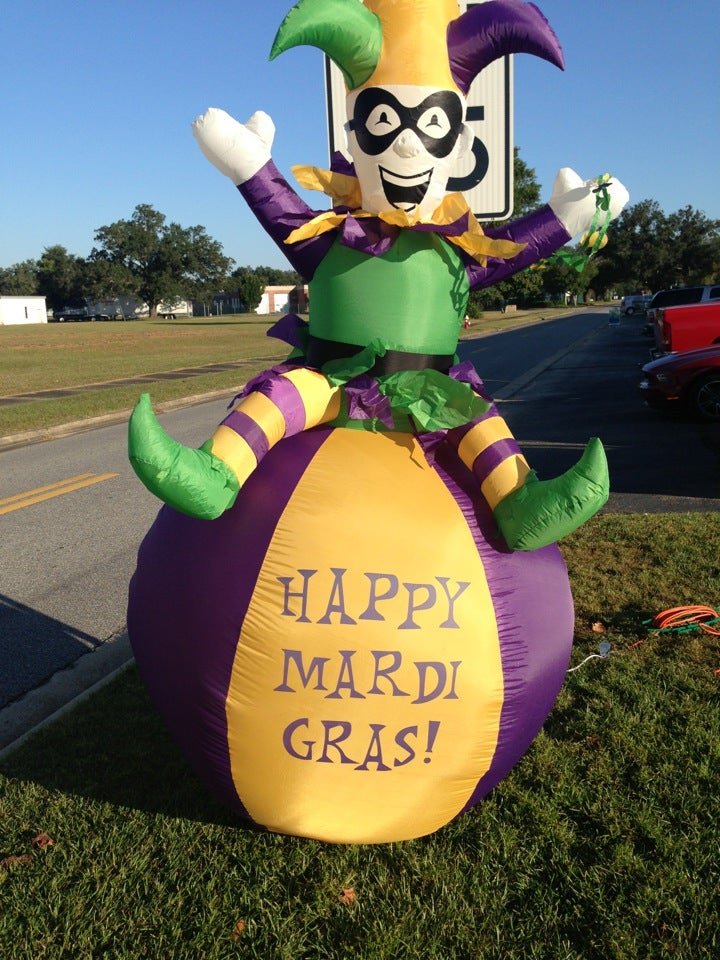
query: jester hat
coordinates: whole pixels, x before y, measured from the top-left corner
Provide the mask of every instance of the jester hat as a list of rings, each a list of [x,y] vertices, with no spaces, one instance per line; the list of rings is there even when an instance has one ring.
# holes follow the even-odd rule
[[[472,7],[460,16],[456,0],[301,0],[290,11],[278,30],[270,55],[271,60],[293,46],[310,45],[319,48],[341,69],[349,91],[362,87],[401,84],[456,90],[465,97],[475,77],[492,62],[506,55],[529,52],[564,69],[562,50],[552,28],[537,7],[522,0],[488,0]]]

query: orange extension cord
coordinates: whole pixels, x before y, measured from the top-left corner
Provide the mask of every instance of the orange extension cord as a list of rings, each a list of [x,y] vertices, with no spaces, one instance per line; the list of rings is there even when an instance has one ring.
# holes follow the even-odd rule
[[[711,636],[720,636],[720,616],[716,610],[708,606],[702,605],[689,605],[670,608],[657,614],[649,623],[652,631],[660,632],[662,631],[682,633],[698,630]],[[720,669],[714,671],[715,675],[720,676]]]
[[[675,630],[679,632],[685,632],[683,628],[696,629],[714,636],[720,636],[720,629],[715,625],[720,619],[718,612],[709,606],[699,605],[690,605],[670,608],[658,614],[650,621],[652,629],[663,630]]]

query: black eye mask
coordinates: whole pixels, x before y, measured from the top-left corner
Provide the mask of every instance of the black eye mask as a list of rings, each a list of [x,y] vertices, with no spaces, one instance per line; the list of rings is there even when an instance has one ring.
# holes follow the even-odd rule
[[[438,159],[445,157],[452,151],[462,130],[463,118],[463,106],[460,97],[451,91],[438,91],[430,95],[417,106],[410,108],[404,106],[389,92],[380,87],[374,87],[361,91],[355,103],[353,118],[349,121],[348,128],[355,133],[359,147],[365,154],[373,156],[378,155],[387,150],[404,130],[409,129],[416,133],[427,152]],[[369,120],[372,128],[367,127]]]

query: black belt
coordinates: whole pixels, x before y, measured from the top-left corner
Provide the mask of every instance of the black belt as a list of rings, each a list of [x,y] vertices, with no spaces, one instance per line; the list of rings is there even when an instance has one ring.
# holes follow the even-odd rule
[[[454,361],[454,355],[446,355],[413,353],[386,349],[385,356],[377,357],[373,366],[367,373],[373,376],[380,376],[405,371],[414,371],[426,369],[434,369],[444,373],[448,372]],[[361,352],[364,348],[358,345],[329,340],[310,335],[307,340],[306,355],[305,359],[308,366],[320,368],[329,361],[341,359],[349,359]]]

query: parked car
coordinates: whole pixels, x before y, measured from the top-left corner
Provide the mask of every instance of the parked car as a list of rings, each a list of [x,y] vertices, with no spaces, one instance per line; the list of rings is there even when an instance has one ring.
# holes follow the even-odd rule
[[[651,295],[629,295],[622,297],[620,309],[621,313],[627,316],[640,315],[644,315],[652,297]]]
[[[646,332],[653,336],[653,327],[656,322],[658,308],[693,304],[720,298],[720,285],[714,284],[713,285],[681,287],[672,288],[659,291],[654,294],[647,308],[647,319]]]
[[[658,308],[653,330],[655,341],[654,357],[668,353],[686,352],[720,343],[720,298],[692,304]]]
[[[84,308],[65,308],[62,310],[55,310],[49,320],[52,322],[85,322],[93,319]]]
[[[81,322],[104,321],[108,321],[112,318],[106,314],[90,314],[83,310],[71,309],[73,308],[60,311],[54,311],[52,317],[48,318],[50,322]]]
[[[720,344],[680,353],[667,355],[644,365],[642,369],[643,375],[639,388],[642,396],[649,406],[659,410],[669,411],[674,409],[690,413],[705,421],[720,422]]]

